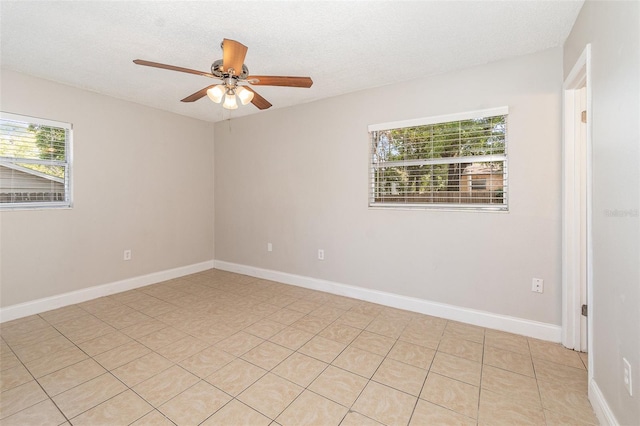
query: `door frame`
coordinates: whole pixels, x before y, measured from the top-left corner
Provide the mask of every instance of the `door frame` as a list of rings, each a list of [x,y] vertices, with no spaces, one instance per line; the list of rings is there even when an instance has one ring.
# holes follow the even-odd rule
[[[587,44],[563,84],[563,121],[564,135],[563,139],[562,242],[562,344],[568,348],[576,350],[586,350],[591,354],[593,313],[592,278],[592,128],[591,69],[591,45]],[[580,219],[580,194],[579,190],[581,167],[579,160],[579,149],[576,150],[580,132],[579,123],[581,110],[579,90],[586,85],[586,198],[586,283],[588,314],[587,319],[587,343],[581,333],[581,294],[582,288],[580,284],[581,265],[580,250]],[[589,368],[593,357],[589,356]]]

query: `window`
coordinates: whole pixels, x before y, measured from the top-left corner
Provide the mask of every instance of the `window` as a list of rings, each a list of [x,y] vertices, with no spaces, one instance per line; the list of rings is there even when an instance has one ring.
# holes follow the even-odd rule
[[[494,109],[369,126],[370,140],[369,207],[422,208],[446,208],[480,210],[507,210],[507,107]]]
[[[72,130],[71,124],[11,114],[2,112],[0,116],[0,208],[71,207],[71,152]]]
[[[488,188],[487,187],[486,183],[487,179],[477,178],[473,178],[473,177],[469,175],[468,177],[471,181],[471,189],[474,190],[485,190]]]

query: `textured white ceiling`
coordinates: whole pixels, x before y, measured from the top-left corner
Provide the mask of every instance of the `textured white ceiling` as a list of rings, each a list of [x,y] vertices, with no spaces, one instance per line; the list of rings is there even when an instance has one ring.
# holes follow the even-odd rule
[[[256,90],[277,108],[298,104],[368,88],[406,81],[559,46],[565,41],[584,0],[568,1],[259,1],[20,1],[1,0],[0,5],[0,63],[2,67],[208,121],[217,121],[261,112],[251,104],[230,112],[205,98],[193,103],[183,103],[179,100],[213,82],[205,77],[134,65],[131,60],[140,58],[209,72],[212,61],[222,57],[219,45],[223,38],[235,39],[249,47],[245,62],[252,75],[309,75],[315,83],[311,89],[255,86]]]

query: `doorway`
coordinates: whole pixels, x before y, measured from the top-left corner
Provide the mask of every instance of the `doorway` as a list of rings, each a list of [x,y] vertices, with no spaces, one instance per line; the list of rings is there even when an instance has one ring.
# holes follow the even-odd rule
[[[587,46],[564,82],[564,124],[563,163],[563,210],[562,227],[563,309],[562,344],[568,348],[584,352],[589,352],[592,315],[588,315],[591,304],[592,250],[591,229],[592,195],[591,182],[591,97],[590,76],[591,46]]]

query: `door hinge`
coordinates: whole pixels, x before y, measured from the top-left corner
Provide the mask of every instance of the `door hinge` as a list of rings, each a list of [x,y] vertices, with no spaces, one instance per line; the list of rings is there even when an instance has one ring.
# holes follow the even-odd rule
[[[581,314],[586,317],[587,315],[588,317],[588,308],[586,304],[583,304],[581,308]]]
[[[586,110],[581,112],[581,119],[582,123],[587,123],[587,112]]]

